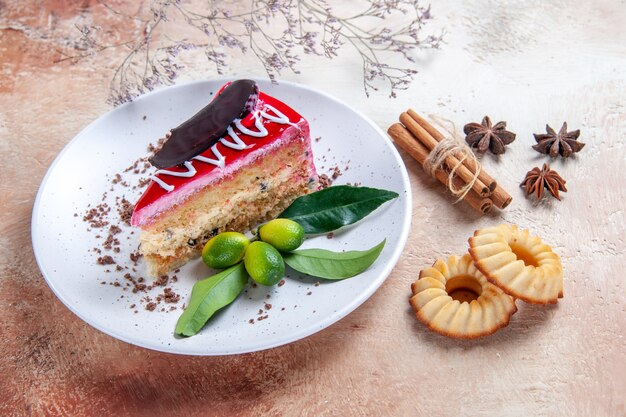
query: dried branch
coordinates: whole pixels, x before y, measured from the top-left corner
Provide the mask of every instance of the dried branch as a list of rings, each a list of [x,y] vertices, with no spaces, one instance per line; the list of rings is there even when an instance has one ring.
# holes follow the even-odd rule
[[[201,51],[209,62],[214,65],[217,74],[224,74],[228,67],[226,50],[235,50],[254,56],[264,68],[269,78],[273,80],[285,69],[299,74],[298,65],[301,53],[319,55],[331,59],[337,56],[343,47],[352,47],[361,57],[363,72],[363,87],[366,94],[378,89],[381,82],[387,84],[393,98],[398,90],[407,88],[416,72],[414,55],[417,49],[440,48],[443,34],[422,36],[423,28],[432,18],[430,7],[421,6],[421,0],[375,0],[355,2],[363,6],[363,11],[347,16],[340,16],[323,0],[250,0],[237,4],[237,12],[213,1],[200,12],[178,0],[151,0],[143,13],[127,14],[115,9],[103,0],[99,0],[100,6],[106,9],[117,22],[112,27],[132,27],[136,29],[126,39],[115,42],[106,41],[110,38],[118,39],[120,34],[104,31],[101,27],[84,25],[77,27],[80,33],[75,54],[62,54],[58,61],[70,60],[77,61],[112,49],[125,48],[127,53],[112,76],[110,101],[119,105],[159,85],[172,84],[183,65],[179,55],[188,51]],[[189,38],[175,39],[169,35],[168,24],[184,23],[189,31]]]

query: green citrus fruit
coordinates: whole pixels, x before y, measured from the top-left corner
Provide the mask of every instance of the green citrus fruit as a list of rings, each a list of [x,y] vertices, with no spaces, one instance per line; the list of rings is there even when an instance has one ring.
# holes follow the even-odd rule
[[[271,221],[260,227],[259,234],[261,240],[270,244],[280,251],[283,252],[288,252],[296,249],[303,243],[305,236],[305,232],[301,225],[291,220],[280,218]]]
[[[212,268],[221,269],[227,268],[237,263],[242,260],[250,242],[246,236],[237,232],[225,232],[217,235],[210,239],[205,245],[202,252],[202,259],[206,265]]]
[[[279,282],[283,277],[285,273],[285,265],[282,257],[276,248],[269,244],[261,241],[255,241],[250,244],[245,254],[244,264],[248,273],[253,280],[262,285],[271,286]]]

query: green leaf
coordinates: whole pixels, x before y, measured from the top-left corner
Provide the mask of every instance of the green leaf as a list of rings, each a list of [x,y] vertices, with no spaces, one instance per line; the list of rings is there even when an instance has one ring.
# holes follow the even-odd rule
[[[191,296],[188,306],[180,317],[176,325],[175,333],[184,336],[193,336],[202,328],[215,312],[233,302],[242,291],[249,278],[242,262],[241,262],[215,275],[195,283],[192,289]]]
[[[278,217],[290,219],[300,224],[308,234],[326,233],[357,222],[369,214],[385,202],[397,198],[398,194],[391,191],[365,187],[356,187],[343,185],[330,187],[298,198]]]
[[[283,255],[284,261],[293,269],[312,276],[335,280],[352,277],[361,273],[374,263],[380,254],[386,242],[386,238],[381,243],[370,249],[362,251],[334,252],[322,249],[315,249],[297,250]]]

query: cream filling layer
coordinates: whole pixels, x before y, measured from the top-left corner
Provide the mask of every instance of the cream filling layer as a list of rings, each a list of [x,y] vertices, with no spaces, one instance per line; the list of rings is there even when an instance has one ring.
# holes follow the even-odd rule
[[[258,182],[251,182],[248,188],[231,193],[226,203],[221,195],[216,195],[218,201],[213,204],[201,204],[208,209],[198,214],[191,222],[178,221],[176,226],[163,227],[155,227],[142,230],[140,236],[141,250],[143,254],[155,254],[163,257],[174,256],[178,248],[188,244],[189,240],[202,238],[208,233],[231,222],[239,216],[246,215],[246,205],[253,204],[258,199],[260,191]],[[293,166],[281,169],[269,176],[265,173],[264,185],[269,189],[277,187],[289,181],[293,181],[293,177],[302,162],[298,160]],[[273,206],[263,207],[264,212],[260,217],[269,212]],[[255,178],[254,172],[245,175],[250,178]],[[230,187],[226,187],[225,193],[231,192]],[[308,181],[308,178],[303,178],[303,182]],[[193,205],[194,201],[189,203]]]

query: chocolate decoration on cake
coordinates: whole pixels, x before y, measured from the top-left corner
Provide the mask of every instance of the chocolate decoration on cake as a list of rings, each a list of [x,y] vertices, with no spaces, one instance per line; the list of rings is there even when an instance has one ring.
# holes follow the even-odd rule
[[[243,79],[232,82],[210,103],[191,118],[172,130],[168,139],[163,146],[149,161],[158,168],[167,168],[182,164],[210,148],[225,134],[229,125],[236,119],[241,118],[245,112],[252,111],[255,107],[259,91],[255,81]]]

